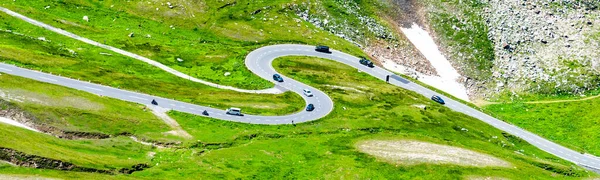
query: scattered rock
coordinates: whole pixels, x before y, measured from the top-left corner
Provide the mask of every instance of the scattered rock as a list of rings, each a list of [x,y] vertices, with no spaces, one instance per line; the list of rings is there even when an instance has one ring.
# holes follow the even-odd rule
[[[135,36],[133,32],[132,32],[127,36],[131,38]]]
[[[87,22],[89,22],[89,17],[87,16],[83,16],[83,20]]]
[[[177,6],[172,5],[171,2],[167,2],[167,6],[171,9],[172,9]]]
[[[184,60],[180,58],[176,58],[177,61],[179,62],[183,62]]]
[[[225,71],[224,76],[230,76],[232,74],[230,72],[226,72]]]
[[[591,25],[600,20],[594,17],[600,16],[600,11],[587,9],[584,1],[572,0],[551,1],[520,1],[482,0],[487,5],[481,13],[488,27],[488,37],[494,44],[495,53],[494,66],[491,79],[479,80],[474,84],[489,84],[491,88],[480,93],[489,94],[496,94],[502,91],[508,91],[515,95],[521,93],[563,93],[580,94],[588,90],[597,88],[598,84],[594,77],[600,74],[600,44],[591,42],[589,34],[600,33],[600,29]],[[477,86],[471,86],[468,91],[479,91]],[[505,82],[511,86],[504,86]]]

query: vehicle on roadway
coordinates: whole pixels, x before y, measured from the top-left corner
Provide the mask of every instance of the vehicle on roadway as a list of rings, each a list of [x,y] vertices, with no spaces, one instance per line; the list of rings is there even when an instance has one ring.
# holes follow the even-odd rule
[[[232,107],[230,109],[229,107],[226,111],[226,114],[239,116],[243,116],[242,111],[241,113],[241,109]]]
[[[445,104],[444,100],[440,97],[436,95],[433,95],[431,98],[432,100],[439,103],[443,105],[444,104]]]
[[[283,82],[283,78],[278,74],[274,74],[273,77],[274,80],[278,82]]]
[[[310,90],[306,89],[303,89],[303,94],[307,96],[308,97],[312,97],[313,95],[313,94]]]
[[[151,104],[156,105],[158,105],[157,101],[154,99],[153,99],[151,103]]]
[[[313,104],[308,104],[306,108],[306,111],[313,111],[315,108]]]
[[[331,51],[330,51],[328,46],[324,46],[321,45],[317,46],[316,45],[315,51],[320,52],[327,53],[331,53]]]
[[[374,66],[373,62],[369,60],[364,57],[361,57],[360,61],[359,59],[360,64],[362,64],[369,67],[373,68]]]

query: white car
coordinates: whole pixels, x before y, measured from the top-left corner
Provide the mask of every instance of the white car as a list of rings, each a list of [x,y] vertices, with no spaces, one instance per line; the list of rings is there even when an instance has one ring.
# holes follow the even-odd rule
[[[312,97],[313,95],[311,91],[307,89],[303,89],[303,94],[307,96],[308,97]]]
[[[229,107],[226,111],[226,114],[239,116],[243,116],[242,112],[241,114],[241,109],[232,107],[230,109]]]

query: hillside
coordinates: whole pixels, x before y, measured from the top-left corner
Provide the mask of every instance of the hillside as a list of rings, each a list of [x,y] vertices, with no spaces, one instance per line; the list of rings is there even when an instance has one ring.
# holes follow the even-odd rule
[[[521,138],[502,131],[482,121],[435,102],[419,93],[392,85],[356,68],[332,60],[287,54],[276,58],[271,67],[290,81],[297,80],[302,88],[311,87],[323,91],[334,103],[333,112],[316,121],[272,125],[232,122],[206,116],[162,109],[160,105],[138,104],[57,85],[57,80],[49,79],[46,83],[4,73],[0,73],[0,116],[33,129],[27,129],[0,123],[0,178],[117,179],[441,179],[499,178],[514,179],[578,179],[598,177],[595,173],[537,148]],[[437,24],[454,18],[442,9],[425,17],[430,7],[414,1],[347,1],[333,0],[303,1],[288,0],[256,1],[225,0],[221,1],[158,0],[146,1],[54,1],[31,0],[27,1],[1,1],[0,6],[44,23],[109,46],[145,57],[173,69],[175,73],[107,48],[64,36],[5,13],[0,13],[0,62],[106,86],[223,110],[230,107],[241,107],[246,115],[286,115],[306,111],[304,94],[292,92],[257,94],[218,88],[177,76],[179,72],[211,83],[251,90],[282,88],[282,83],[273,83],[252,72],[244,62],[250,52],[265,46],[277,44],[322,44],[354,56],[365,56],[376,61],[377,66],[392,62],[414,69],[407,77],[417,74],[434,76],[438,72],[402,32],[402,27],[416,23],[434,35],[436,42],[461,44],[463,39],[443,36]],[[497,57],[471,47],[474,58],[463,60],[465,66],[478,65],[480,57]],[[494,51],[494,41],[479,39],[473,43]],[[453,2],[432,2],[431,6],[459,7],[462,3]],[[454,45],[440,49],[444,54],[470,50],[466,48],[451,49]],[[483,73],[477,69],[484,69],[490,64],[483,64],[470,73]],[[452,64],[461,64],[451,55]],[[484,10],[487,4],[471,10]],[[473,13],[482,22],[483,18]]]
[[[480,1],[450,1],[442,3],[431,2],[423,7],[428,11],[433,29],[438,36],[440,44],[453,62],[465,78],[465,85],[473,99],[495,100],[506,95],[513,99],[517,99],[521,96],[531,94],[554,95],[580,95],[596,89],[598,85],[598,55],[599,51],[597,38],[600,33],[598,26],[599,9],[600,3],[596,1],[545,1],[511,2],[488,0]]]

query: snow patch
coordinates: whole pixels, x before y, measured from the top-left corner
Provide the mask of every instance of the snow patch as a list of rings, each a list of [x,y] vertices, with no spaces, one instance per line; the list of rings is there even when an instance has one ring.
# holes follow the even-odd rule
[[[412,28],[401,28],[401,30],[413,45],[417,48],[436,70],[439,76],[431,76],[416,72],[410,72],[410,74],[416,74],[418,80],[452,95],[462,100],[469,101],[466,88],[462,84],[457,81],[462,77],[444,56],[443,56],[435,42],[428,32],[424,30],[418,25],[413,23]],[[391,61],[385,61],[384,67],[397,72],[405,74],[409,73],[408,67],[398,65]]]
[[[4,123],[6,124],[15,126],[30,130],[32,131],[39,132],[38,130],[32,128],[25,125],[14,120],[2,117],[0,117],[0,123]]]

